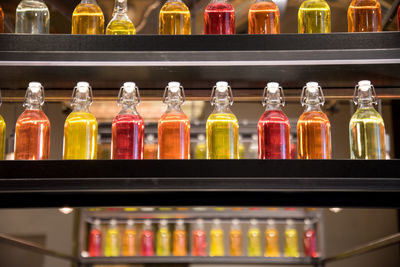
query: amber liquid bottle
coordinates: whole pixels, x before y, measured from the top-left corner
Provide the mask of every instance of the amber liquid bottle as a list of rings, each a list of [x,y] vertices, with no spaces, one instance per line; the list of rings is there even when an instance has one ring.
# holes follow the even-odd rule
[[[25,98],[24,106],[26,109],[19,117],[16,124],[15,141],[15,160],[36,160],[49,159],[50,147],[50,121],[40,107],[44,104],[44,90],[41,84],[36,82],[31,82],[27,90]]]
[[[181,219],[179,219],[176,224],[175,229],[173,233],[173,256],[186,256],[187,254],[187,233],[185,229],[184,221]]]
[[[159,17],[159,34],[164,35],[174,35],[191,34],[191,19],[190,12],[187,6],[180,0],[168,0],[163,6],[160,12]]]
[[[298,140],[297,138],[298,154],[299,159],[331,159],[331,126],[328,118],[325,113],[322,112],[321,107],[324,103],[324,99],[321,87],[316,82],[309,82],[303,89],[301,100],[303,106],[305,106],[305,110],[298,120],[297,128]]]
[[[274,2],[270,1],[257,0],[250,8],[248,15],[248,34],[276,34],[280,33],[280,15],[278,6]]]
[[[104,34],[104,17],[103,13],[101,9],[95,0],[82,0],[75,9],[73,13],[72,20],[72,29],[71,34]]]
[[[0,4],[0,33],[4,33],[4,13],[2,8]]]
[[[376,0],[353,0],[350,4],[347,15],[348,21],[348,32],[378,32],[382,31],[381,16],[381,7],[380,3]]]

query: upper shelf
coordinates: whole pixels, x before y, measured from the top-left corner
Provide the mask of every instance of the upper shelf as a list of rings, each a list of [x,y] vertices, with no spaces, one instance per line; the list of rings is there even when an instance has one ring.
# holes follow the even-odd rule
[[[277,81],[286,89],[299,89],[307,82],[313,80],[318,81],[325,88],[343,89],[326,92],[328,97],[351,97],[351,90],[358,80],[370,79],[378,90],[378,95],[382,97],[400,97],[400,93],[394,89],[400,86],[400,32],[384,32],[380,33],[357,33],[253,35],[224,35],[162,36],[154,35],[120,36],[33,35],[0,34],[0,89],[25,89],[29,81],[36,80],[42,82],[46,88],[57,89],[69,89],[57,91],[56,95],[60,98],[69,99],[70,91],[79,80],[89,81],[95,90],[95,97],[115,96],[115,92],[108,94],[106,89],[117,89],[126,81],[135,81],[142,90],[144,98],[158,97],[168,81],[179,80],[188,90],[188,97],[198,99],[210,96],[209,91],[217,80],[228,80],[234,89],[235,98],[249,99],[256,96],[259,100],[261,89],[265,86],[267,81]],[[8,90],[4,94],[5,98],[22,97],[24,93]]]

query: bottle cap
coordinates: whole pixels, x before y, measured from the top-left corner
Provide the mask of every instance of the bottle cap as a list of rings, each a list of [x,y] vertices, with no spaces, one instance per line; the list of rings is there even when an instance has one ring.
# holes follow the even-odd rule
[[[259,225],[258,224],[258,223],[257,219],[251,219],[250,221],[250,225],[255,226]]]
[[[222,81],[220,81],[216,83],[216,87],[219,92],[226,92],[224,91],[228,90],[228,82]]]
[[[134,220],[133,219],[129,219],[128,221],[127,219],[127,226],[134,226]]]
[[[77,88],[80,93],[84,93],[88,92],[90,86],[88,82],[78,82],[76,88],[77,86]]]
[[[111,219],[110,222],[110,226],[116,226],[117,225],[117,221],[115,219]]]
[[[218,225],[220,225],[221,222],[220,219],[214,219],[213,222],[213,224]]]
[[[183,225],[184,224],[184,220],[180,219],[178,219],[176,223],[178,225]]]
[[[203,225],[204,222],[203,219],[200,218],[196,220],[196,224],[201,225]]]
[[[93,223],[95,226],[100,226],[101,222],[99,219],[95,219]]]
[[[363,81],[359,81],[358,85],[361,91],[368,91],[370,89],[371,85],[371,81],[367,80],[361,80]]]
[[[204,141],[205,139],[205,135],[201,134],[198,135],[198,140],[200,141]]]
[[[151,226],[151,220],[147,219],[145,220],[144,221],[144,225],[147,226]]]
[[[272,225],[270,226],[275,225],[275,221],[272,219],[268,219],[267,221],[267,225]]]
[[[170,91],[175,93],[179,91],[180,89],[181,84],[178,82],[169,82],[168,85]]]
[[[32,93],[38,93],[40,90],[42,86],[41,83],[37,82],[30,82],[29,85],[29,87]]]
[[[311,225],[312,223],[310,219],[305,219],[304,222],[305,225]]]
[[[290,226],[294,225],[294,221],[291,219],[287,219],[286,222],[287,225]]]
[[[274,94],[277,93],[278,89],[279,91],[279,83],[273,82],[271,82],[267,84],[267,87],[269,92]]]
[[[135,91],[136,85],[134,82],[125,82],[123,86],[124,87],[124,91],[128,93],[133,93],[134,89]]]
[[[237,219],[233,219],[232,222],[233,225],[239,225],[240,223],[241,222]]]
[[[160,226],[167,226],[168,222],[166,219],[162,219],[161,221],[160,219]]]
[[[314,93],[316,93],[318,90],[319,84],[316,82],[308,82],[306,85],[308,91]]]

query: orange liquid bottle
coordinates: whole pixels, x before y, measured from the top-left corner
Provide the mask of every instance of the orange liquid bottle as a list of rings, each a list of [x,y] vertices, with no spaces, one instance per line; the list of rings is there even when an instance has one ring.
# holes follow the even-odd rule
[[[185,228],[184,221],[180,219],[180,220],[177,221],[175,229],[173,235],[173,255],[176,256],[186,256],[187,254],[187,234]]]
[[[348,21],[348,32],[378,32],[382,31],[381,16],[381,6],[378,0],[353,0],[350,4],[347,15]]]
[[[266,246],[264,256],[267,257],[280,257],[279,244],[279,236],[278,231],[275,224],[275,220],[270,219],[268,220],[267,221],[267,228],[265,233],[266,241]]]
[[[280,16],[279,9],[274,2],[270,1],[257,0],[250,8],[248,15],[248,34],[276,34],[280,33]]]
[[[230,245],[230,256],[242,256],[242,232],[240,227],[239,220],[233,218],[232,223],[229,237]]]
[[[182,112],[181,105],[184,103],[185,99],[183,88],[178,82],[170,82],[165,91],[163,103],[167,104],[167,109],[160,119],[158,125],[158,159],[190,159],[190,122],[187,116]]]
[[[298,155],[299,159],[331,159],[331,126],[328,118],[325,113],[322,112],[321,107],[324,103],[324,98],[321,87],[316,82],[309,82],[303,89],[301,100],[303,106],[305,106],[305,110],[298,120],[297,129],[298,138],[297,142],[298,148]]]
[[[44,90],[41,84],[36,82],[31,82],[27,90],[25,98],[24,106],[26,109],[17,120],[15,134],[15,160],[36,160],[49,159],[50,145],[50,121],[40,107],[44,104]]]
[[[122,252],[123,256],[136,256],[136,240],[137,236],[135,227],[134,222],[131,218],[127,222],[123,237],[123,250]]]
[[[4,33],[4,13],[2,8],[0,4],[0,33]]]

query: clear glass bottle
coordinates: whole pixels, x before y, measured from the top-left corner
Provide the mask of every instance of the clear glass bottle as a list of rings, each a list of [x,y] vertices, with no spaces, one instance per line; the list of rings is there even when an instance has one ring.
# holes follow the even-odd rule
[[[15,135],[15,160],[42,160],[49,159],[50,149],[50,122],[46,115],[42,110],[42,106],[45,100],[43,86],[37,82],[30,82],[26,92],[24,105],[25,110],[19,117],[16,124]]]
[[[92,89],[88,82],[78,82],[77,86],[74,89],[72,96],[71,106],[73,107],[73,110],[66,119],[64,127],[63,158],[66,159],[97,159],[97,139],[98,125],[96,119],[92,113],[90,113],[89,108],[93,101]]]
[[[272,1],[256,0],[254,4],[250,7],[248,15],[248,34],[276,34],[280,33],[280,14],[278,6]]]
[[[207,6],[204,13],[204,34],[235,34],[236,27],[235,24],[235,11],[232,5],[227,2],[227,0],[212,0]]]
[[[218,82],[213,89],[211,97],[211,104],[214,108],[213,112],[208,118],[206,125],[207,141],[207,159],[239,159],[239,126],[237,118],[231,111],[229,107],[233,104],[233,98],[232,91],[227,82]]]
[[[127,13],[128,8],[127,1],[128,0],[115,0],[115,3],[113,17],[109,23],[106,29],[106,34],[109,35],[131,35],[136,34],[136,29],[133,23],[130,19]]]
[[[240,225],[240,221],[237,219],[233,219],[232,222],[230,231],[229,235],[230,255],[231,256],[242,256],[242,231]]]
[[[258,124],[258,141],[259,139],[258,152],[258,159],[290,159],[290,124],[289,120],[285,114],[281,109],[285,104],[284,99],[283,90],[278,83],[273,82],[268,84],[264,91],[263,102],[263,106],[266,106],[266,110],[260,118]]]
[[[152,224],[151,220],[147,219],[144,222],[142,231],[141,235],[140,246],[141,256],[153,256],[154,254],[154,236],[152,228]]]
[[[175,229],[173,235],[173,256],[187,256],[187,234],[185,228],[184,220],[180,219],[176,221]]]
[[[298,246],[298,237],[297,230],[294,224],[294,220],[289,219],[287,221],[286,219],[285,236],[285,257],[298,257],[300,256]]]
[[[325,101],[321,87],[315,82],[309,82],[303,89],[301,100],[302,106],[306,106],[304,112],[300,117],[297,124],[297,139],[298,155],[299,159],[331,159],[331,126],[328,118],[324,112],[322,112],[321,107]]]
[[[213,222],[210,232],[210,252],[209,254],[211,257],[216,256],[224,256],[225,252],[224,251],[224,232],[221,226],[221,221],[218,219],[214,219]]]
[[[207,246],[206,237],[206,233],[204,229],[204,223],[202,219],[197,219],[192,232],[192,251],[191,249],[192,256],[206,256],[206,250]]]
[[[352,117],[349,125],[350,141],[351,159],[386,159],[385,142],[385,129],[384,122],[380,114],[375,109],[373,106],[376,102],[375,90],[370,81],[365,80],[359,82],[355,89],[354,102],[358,106],[357,110]]]
[[[267,257],[280,257],[279,242],[279,233],[276,226],[275,222],[273,219],[269,219],[268,221],[267,219],[267,227],[265,233],[266,240],[266,244],[264,256]]]
[[[352,0],[349,6],[347,14],[348,24],[348,32],[378,32],[382,31],[381,12],[381,6],[378,0]]]
[[[4,12],[2,7],[0,4],[0,33],[4,33],[4,27],[5,21]]]
[[[137,234],[134,220],[130,219],[128,219],[126,223],[125,232],[124,230],[123,238],[123,242],[122,255],[125,256],[136,256],[136,244]]]
[[[163,99],[163,103],[168,105],[165,112],[161,117],[158,123],[158,159],[190,159],[190,122],[188,118],[182,110],[181,106],[185,103],[185,96],[183,87],[177,82],[170,82],[166,88]]]
[[[298,12],[298,33],[331,33],[331,15],[330,8],[328,4],[325,0],[305,0],[301,5]]]
[[[143,159],[144,151],[144,131],[145,125],[143,120],[135,108],[140,104],[140,99],[139,90],[135,83],[127,82],[121,87],[118,98],[118,103],[121,107],[121,111],[119,113],[114,119],[112,125],[111,159]]]
[[[22,0],[17,7],[16,12],[16,16],[15,33],[34,34],[48,34],[50,26],[50,13],[48,8],[43,0]]]
[[[120,239],[119,235],[120,235],[118,227],[117,222],[115,219],[111,219],[110,222],[109,226],[107,230],[105,244],[105,248],[104,255],[107,257],[116,257],[120,255]]]
[[[4,160],[5,158],[5,150],[6,132],[6,124],[2,115],[0,115],[0,160]],[[2,103],[2,101],[1,92],[0,94],[0,107]]]
[[[97,257],[102,256],[102,238],[101,225],[101,221],[98,219],[96,219],[93,224],[92,227],[89,238],[89,256],[92,257]]]
[[[313,224],[310,219],[305,219],[304,224],[304,235],[303,239],[304,249],[304,256],[308,257],[312,257],[314,258],[318,257],[317,249],[316,236],[315,230],[313,226]]]
[[[199,137],[198,138],[197,143],[195,149],[195,159],[205,159],[207,158],[206,145],[205,141],[206,139],[205,135],[201,134],[197,136]]]
[[[158,142],[154,135],[152,134],[148,134],[145,139],[144,152],[144,159],[157,159],[158,157]]]
[[[100,7],[95,0],[82,0],[76,7],[73,13],[72,20],[72,27],[71,34],[104,34],[104,15]]]
[[[168,0],[163,6],[160,11],[159,18],[159,35],[187,35],[191,34],[191,17],[189,8],[180,0]]]
[[[248,231],[248,248],[247,253],[249,257],[260,257],[262,256],[261,245],[261,232],[259,227],[258,222],[255,218],[250,220],[250,225]]]
[[[166,219],[162,219],[159,224],[159,228],[157,234],[157,242],[156,244],[157,256],[170,256],[171,250],[171,235],[168,226],[168,222]]]

